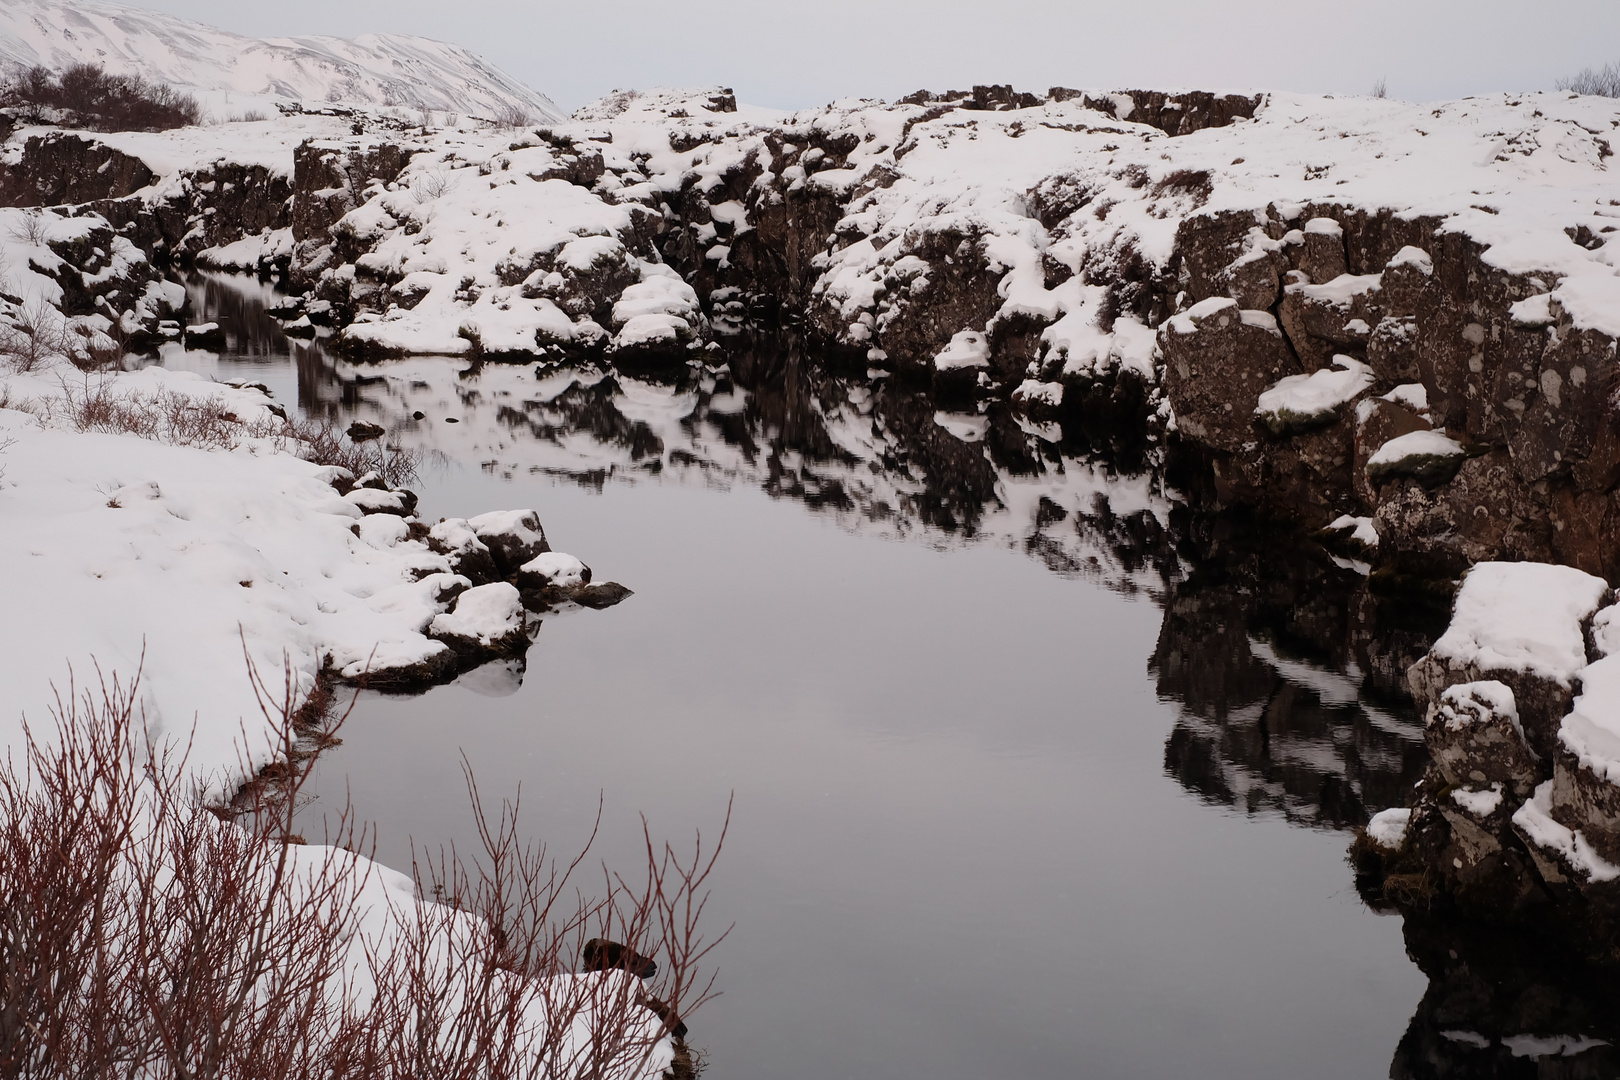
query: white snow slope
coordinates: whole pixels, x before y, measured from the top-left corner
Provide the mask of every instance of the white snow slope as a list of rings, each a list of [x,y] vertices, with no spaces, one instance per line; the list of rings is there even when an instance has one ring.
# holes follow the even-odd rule
[[[104,3],[64,3],[59,0],[8,0],[0,6],[0,67],[40,65],[57,70],[75,63],[95,63],[116,74],[134,74],[207,95],[226,92],[262,99],[406,106],[488,117],[513,110],[529,114],[538,123],[564,119],[554,102],[460,47],[423,38],[397,35],[365,35],[352,40],[324,37],[253,39],[158,12]],[[254,102],[234,102],[239,109]]]

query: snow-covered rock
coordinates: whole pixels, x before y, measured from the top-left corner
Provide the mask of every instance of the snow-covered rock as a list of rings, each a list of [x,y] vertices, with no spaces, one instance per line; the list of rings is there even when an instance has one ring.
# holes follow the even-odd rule
[[[1369,480],[1376,485],[1397,477],[1409,476],[1428,486],[1437,486],[1455,475],[1467,453],[1462,443],[1438,431],[1419,430],[1395,437],[1382,445],[1367,461],[1365,470]]]
[[[518,571],[520,587],[530,587],[538,589],[549,587],[570,588],[590,583],[592,575],[591,569],[574,556],[559,552],[548,552],[537,556],[523,565]]]
[[[1570,567],[1533,563],[1482,563],[1469,570],[1457,595],[1450,626],[1409,675],[1415,697],[1426,706],[1440,707],[1445,693],[1456,684],[1495,680],[1510,686],[1520,721],[1531,749],[1550,762],[1560,724],[1572,706],[1577,676],[1587,666],[1586,633],[1594,615],[1613,598],[1606,581]]]
[[[467,520],[465,524],[490,553],[498,572],[503,576],[511,574],[538,555],[550,551],[539,517],[533,510],[492,511]]]
[[[1255,409],[1255,417],[1274,434],[1278,436],[1323,425],[1337,418],[1342,409],[1372,386],[1375,379],[1367,365],[1347,356],[1335,355],[1332,366],[1304,375],[1287,376],[1260,394]]]
[[[435,615],[428,626],[428,635],[460,652],[478,654],[493,651],[519,651],[524,643],[525,619],[523,603],[518,588],[507,582],[497,582],[475,587],[459,594],[450,611]]]

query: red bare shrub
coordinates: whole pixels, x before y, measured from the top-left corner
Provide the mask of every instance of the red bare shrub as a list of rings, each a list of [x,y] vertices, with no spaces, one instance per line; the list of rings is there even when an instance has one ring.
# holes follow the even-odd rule
[[[315,753],[342,723],[310,715],[290,663],[275,694],[249,662],[249,674],[274,737],[275,759],[230,807],[206,805],[187,773],[184,751],[152,744],[141,724],[139,683],[105,677],[57,696],[50,739],[25,726],[24,760],[0,768],[0,1076],[232,1078],[466,1077],[627,1078],[646,1075],[666,1060],[665,1032],[685,1034],[675,1011],[693,1011],[713,994],[696,969],[714,945],[697,930],[716,850],[684,861],[646,836],[647,881],[634,889],[604,870],[605,894],[589,899],[571,884],[585,853],[562,866],[518,838],[514,803],[491,826],[469,770],[468,785],[483,845],[476,867],[444,854],[416,879],[436,902],[403,898],[384,889],[344,823],[339,846],[311,847],[292,833],[295,810]],[[575,972],[586,935],[610,936],[661,965],[650,985],[625,970]]]

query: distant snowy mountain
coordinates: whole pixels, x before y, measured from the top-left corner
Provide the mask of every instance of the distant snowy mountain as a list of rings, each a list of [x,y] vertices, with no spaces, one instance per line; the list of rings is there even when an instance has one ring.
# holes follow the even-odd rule
[[[60,0],[7,0],[0,4],[0,67],[41,65],[55,69],[82,62],[100,65],[112,73],[139,75],[203,94],[212,104],[228,95],[303,101],[405,106],[490,117],[517,109],[541,121],[559,122],[566,117],[548,97],[522,84],[461,47],[418,37],[370,34],[352,40],[327,37],[253,39],[158,12],[104,3],[67,3]]]

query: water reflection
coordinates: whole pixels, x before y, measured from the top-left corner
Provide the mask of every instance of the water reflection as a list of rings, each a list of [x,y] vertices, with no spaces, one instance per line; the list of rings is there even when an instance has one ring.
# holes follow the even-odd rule
[[[1343,829],[1361,825],[1377,810],[1402,804],[1426,761],[1422,730],[1388,675],[1420,656],[1431,639],[1420,637],[1406,644],[1418,653],[1391,662],[1369,654],[1367,643],[1378,639],[1380,607],[1359,572],[1337,565],[1328,553],[1307,542],[1275,543],[1263,531],[1220,528],[1184,544],[1189,572],[1166,599],[1160,639],[1150,664],[1161,695],[1180,704],[1182,716],[1166,745],[1165,770],[1207,801],[1251,813],[1277,811],[1294,823]]]
[[[162,362],[228,377],[279,364],[288,386],[277,394],[308,416],[382,423],[394,438],[502,476],[538,475],[601,492],[611,484],[743,485],[798,504],[851,530],[934,546],[995,545],[1023,552],[1055,572],[1152,599],[1163,613],[1157,643],[1145,661],[1161,700],[1175,704],[1176,720],[1162,750],[1165,773],[1211,806],[1320,829],[1347,830],[1384,807],[1402,805],[1424,762],[1422,729],[1401,689],[1404,672],[1444,626],[1379,599],[1361,574],[1310,543],[1278,537],[1240,518],[1196,516],[1168,483],[1163,449],[1091,427],[1034,423],[1003,408],[945,408],[915,388],[822,370],[790,340],[758,341],[661,379],[604,371],[477,365],[450,358],[424,358],[360,367],[337,360],[316,342],[288,342],[262,310],[273,294],[256,283],[200,276],[189,287],[201,316],[224,324],[232,347],[225,357],[165,350]],[[1612,1048],[1593,1043],[1618,1030],[1614,1005],[1597,982],[1568,974],[1523,944],[1484,943],[1453,926],[1406,923],[1407,949],[1431,982],[1390,1067],[1392,1077],[1616,1075]],[[504,668],[471,689],[489,696],[514,693],[522,671]]]
[[[1544,944],[1526,937],[1413,916],[1407,918],[1404,928],[1408,953],[1430,979],[1429,987],[1395,1053],[1389,1074],[1395,1080],[1440,1080],[1451,1077],[1553,1080],[1605,1080],[1620,1075],[1620,994],[1615,993],[1613,973],[1596,973],[1549,950]]]

